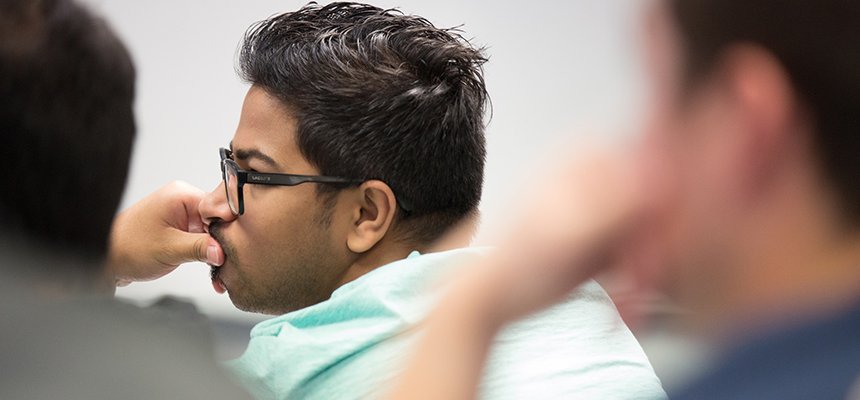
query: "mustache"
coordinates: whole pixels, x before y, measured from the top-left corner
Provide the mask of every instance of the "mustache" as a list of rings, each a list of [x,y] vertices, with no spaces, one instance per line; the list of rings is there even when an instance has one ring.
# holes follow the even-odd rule
[[[224,222],[219,220],[210,223],[208,230],[210,236],[218,242],[224,252],[226,257],[228,257],[234,253],[235,249],[230,242],[230,241],[225,238],[223,234]]]

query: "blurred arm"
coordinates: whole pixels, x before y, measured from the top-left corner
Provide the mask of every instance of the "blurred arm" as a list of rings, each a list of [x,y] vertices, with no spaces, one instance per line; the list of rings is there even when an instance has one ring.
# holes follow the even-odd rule
[[[391,394],[391,399],[471,399],[476,397],[483,366],[494,336],[506,324],[560,301],[587,279],[618,262],[640,216],[642,205],[632,182],[628,163],[622,158],[600,156],[592,159],[545,185],[532,189],[534,205],[525,208],[524,217],[501,241],[500,251],[472,268],[454,284],[447,296],[427,319],[424,334],[410,363]]]

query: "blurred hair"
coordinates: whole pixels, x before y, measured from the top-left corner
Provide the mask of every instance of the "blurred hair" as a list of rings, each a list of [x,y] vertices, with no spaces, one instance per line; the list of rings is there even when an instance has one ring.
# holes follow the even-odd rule
[[[811,113],[816,130],[814,140],[819,161],[826,177],[840,195],[847,222],[853,227],[860,226],[860,117],[860,13],[860,2],[841,0],[671,0],[671,7],[682,34],[686,53],[688,78],[693,80],[707,74],[727,47],[740,43],[750,43],[758,45],[769,51],[781,62],[791,79],[796,93]]]
[[[481,196],[485,158],[484,113],[488,98],[482,74],[482,66],[486,60],[481,50],[473,47],[454,30],[436,28],[424,18],[357,3],[334,3],[324,6],[311,3],[297,11],[281,14],[255,24],[247,32],[240,52],[239,69],[243,79],[262,87],[285,104],[298,120],[297,144],[303,155],[325,175],[381,180],[390,185],[401,204],[410,203],[412,211],[399,213],[397,227],[409,239],[424,243],[435,239],[456,222],[476,211]]]
[[[111,224],[124,187],[135,129],[132,107],[134,92],[134,69],[128,52],[103,20],[95,17],[75,2],[62,0],[1,0],[0,5],[0,131],[3,143],[0,147],[0,187],[0,231],[31,238],[56,248],[102,259],[106,253]]]

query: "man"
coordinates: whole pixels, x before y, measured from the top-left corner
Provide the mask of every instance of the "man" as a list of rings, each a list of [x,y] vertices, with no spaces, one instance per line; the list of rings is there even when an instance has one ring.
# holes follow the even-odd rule
[[[855,45],[860,38],[860,3],[839,1],[711,0],[662,0],[651,17],[647,46],[654,89],[652,124],[646,132],[637,175],[626,170],[631,160],[600,156],[601,182],[589,181],[594,165],[573,183],[549,192],[561,202],[532,213],[516,233],[528,242],[509,241],[510,258],[493,260],[459,286],[432,316],[427,336],[392,398],[473,398],[478,371],[493,334],[505,323],[551,303],[592,274],[619,261],[640,260],[632,271],[643,285],[659,287],[691,311],[686,325],[713,343],[719,355],[698,379],[678,391],[672,399],[854,399],[860,392],[860,184],[860,118],[860,53]]]
[[[248,396],[229,383],[212,356],[206,324],[174,303],[167,310],[141,309],[112,300],[113,282],[106,282],[104,265],[112,220],[124,187],[135,129],[133,110],[135,72],[127,50],[104,21],[76,3],[63,0],[5,0],[0,3],[0,126],[3,142],[0,152],[4,165],[0,195],[0,315],[0,399],[62,399],[244,398]]]
[[[399,369],[403,355],[415,339],[416,324],[437,297],[433,286],[463,263],[481,257],[485,250],[433,246],[450,227],[475,218],[482,188],[485,148],[483,114],[487,98],[481,68],[485,57],[454,31],[436,28],[423,18],[354,3],[336,3],[324,6],[312,5],[259,22],[248,31],[240,55],[240,73],[252,85],[244,101],[240,122],[229,148],[221,150],[222,183],[197,206],[206,229],[218,243],[199,236],[187,245],[198,258],[211,258],[213,289],[228,296],[239,309],[277,315],[254,328],[247,352],[229,366],[258,398],[361,399],[378,396]],[[543,398],[566,397],[643,399],[662,398],[663,392],[644,355],[601,288],[592,281],[555,310],[510,328],[494,352],[494,362],[483,379],[485,398]],[[173,260],[148,269],[147,257],[163,254],[162,233],[183,231],[161,222],[174,210],[185,219],[187,203],[168,188],[151,196],[118,217],[114,237],[115,258],[140,267],[141,274],[119,275],[123,281],[169,273]],[[562,372],[548,371],[573,359]],[[628,376],[627,382],[617,382],[617,375]]]

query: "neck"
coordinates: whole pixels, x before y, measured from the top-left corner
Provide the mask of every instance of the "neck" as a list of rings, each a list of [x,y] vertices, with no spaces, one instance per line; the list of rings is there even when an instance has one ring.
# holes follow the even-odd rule
[[[421,244],[416,244],[409,241],[399,240],[395,238],[386,237],[369,251],[358,256],[347,270],[337,287],[344,285],[375,269],[387,264],[404,259],[413,251],[418,251],[422,253],[440,252],[469,246],[479,223],[478,213],[466,217],[460,222],[450,229],[440,238],[431,243]]]
[[[345,273],[337,286],[339,287],[356,279],[380,267],[405,258],[416,248],[412,245],[383,240],[370,250],[357,256]]]
[[[759,330],[771,329],[777,326],[829,314],[854,305],[860,298],[860,233],[844,226],[843,218],[827,189],[803,184],[802,175],[796,170],[781,188],[780,192],[761,202],[761,206],[745,218],[733,245],[737,251],[733,252],[728,271],[733,277],[725,282],[718,299],[713,299],[710,311],[702,316],[708,323],[700,324],[712,332],[719,332],[724,336],[742,335]]]
[[[92,295],[112,295],[114,286],[102,277],[104,255],[85,251],[67,246],[44,243],[20,233],[0,232],[0,264],[6,283],[12,282],[16,289],[32,292],[46,298],[60,298],[69,296]]]

